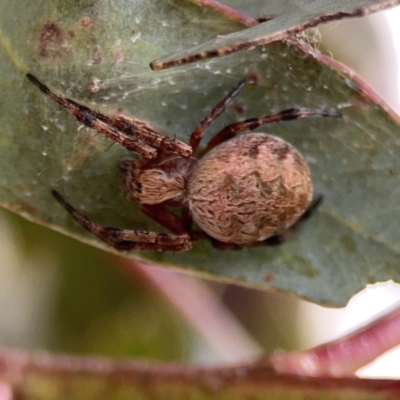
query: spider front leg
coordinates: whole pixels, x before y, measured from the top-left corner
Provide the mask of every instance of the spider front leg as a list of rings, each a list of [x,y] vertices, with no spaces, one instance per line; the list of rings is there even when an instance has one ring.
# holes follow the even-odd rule
[[[95,130],[101,134],[126,148],[128,150],[139,154],[148,159],[153,159],[157,157],[160,151],[167,151],[178,154],[184,157],[189,157],[192,153],[191,147],[184,143],[161,135],[144,122],[137,119],[129,119],[122,116],[112,117],[102,114],[76,102],[58,95],[52,91],[35,77],[30,74],[26,74],[27,78],[40,89],[40,90],[86,126]]]
[[[188,233],[174,234],[168,234],[144,231],[119,229],[110,227],[104,227],[92,221],[88,218],[80,213],[71,205],[57,192],[53,190],[52,193],[55,198],[71,215],[81,226],[114,248],[120,251],[141,250],[172,251],[185,251],[191,249],[193,245],[190,235]]]
[[[217,133],[209,142],[206,147],[201,153],[202,156],[218,145],[232,138],[241,133],[251,131],[259,127],[273,123],[298,119],[300,118],[321,117],[341,117],[341,113],[336,110],[328,109],[319,110],[309,109],[300,109],[292,108],[262,117],[249,119],[235,123],[229,125]]]
[[[200,142],[206,131],[213,121],[220,115],[224,112],[233,99],[240,91],[246,84],[246,80],[241,80],[239,84],[220,101],[211,111],[199,124],[196,128],[192,133],[190,137],[189,144],[194,152],[196,151]]]
[[[145,122],[136,118],[130,117],[118,112],[115,117],[109,117],[102,114],[99,114],[100,119],[112,126],[125,133],[132,136],[138,136],[149,145],[161,151],[168,152],[181,155],[183,157],[189,157],[193,152],[191,147],[185,143],[180,141],[180,140],[161,135],[153,128]]]

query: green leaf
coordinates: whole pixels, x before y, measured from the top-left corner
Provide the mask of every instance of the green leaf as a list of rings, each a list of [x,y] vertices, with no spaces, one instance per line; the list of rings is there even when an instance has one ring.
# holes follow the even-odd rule
[[[30,83],[24,76],[27,70],[59,93],[108,114],[120,111],[151,123],[164,134],[187,141],[191,132],[212,107],[245,76],[251,74],[257,81],[257,85],[246,87],[229,110],[213,125],[205,141],[228,123],[292,107],[333,108],[342,110],[343,119],[308,119],[274,125],[261,130],[278,135],[296,146],[308,160],[312,171],[316,193],[322,193],[326,199],[320,210],[295,237],[280,247],[246,249],[234,252],[216,250],[207,242],[198,242],[190,252],[172,254],[148,252],[132,253],[124,255],[192,271],[213,278],[265,289],[272,288],[292,292],[316,302],[338,306],[345,304],[352,295],[369,283],[391,279],[400,281],[398,188],[400,179],[398,125],[378,103],[376,95],[366,95],[367,88],[330,61],[306,46],[277,42],[263,48],[157,73],[149,70],[148,63],[162,54],[172,53],[219,35],[240,30],[240,24],[208,7],[202,7],[185,0],[129,0],[115,4],[104,0],[75,2],[53,1],[30,2],[6,0],[0,3],[0,170],[0,201],[3,206],[35,221],[111,251],[107,246],[82,230],[50,195],[50,189],[57,189],[66,199],[96,222],[108,226],[163,231],[138,211],[137,205],[127,202],[118,186],[118,164],[128,154],[125,150],[85,128]]]
[[[306,0],[279,1],[273,0],[266,2],[253,2],[253,4],[236,0],[227,0],[222,1],[234,7],[242,8],[245,13],[252,12],[253,7],[259,12],[265,10],[266,14],[258,15],[267,21],[255,25],[249,21],[244,22],[250,27],[237,32],[219,36],[208,41],[156,60],[151,63],[151,67],[156,70],[172,67],[179,64],[188,63],[204,59],[226,55],[264,45],[287,38],[305,30],[323,23],[350,17],[360,17],[399,4],[399,0],[379,1],[372,2],[368,0],[341,0],[333,2],[329,0],[310,1]],[[201,5],[209,4],[207,0],[190,0]]]

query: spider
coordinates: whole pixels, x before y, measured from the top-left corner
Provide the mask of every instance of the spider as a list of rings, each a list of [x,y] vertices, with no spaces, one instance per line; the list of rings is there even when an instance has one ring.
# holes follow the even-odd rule
[[[199,144],[207,128],[223,111],[244,86],[246,81],[242,81],[216,105],[191,134],[188,145],[176,139],[163,136],[143,121],[121,115],[107,116],[55,93],[31,74],[27,74],[28,79],[79,121],[129,150],[138,154],[140,158],[123,160],[120,166],[121,176],[121,188],[128,199],[139,203],[142,212],[171,233],[161,233],[104,227],[92,221],[78,211],[53,189],[53,196],[81,226],[117,250],[188,251],[198,239],[208,239],[218,249],[237,249],[262,245],[276,245],[284,242],[312,215],[322,201],[322,195],[312,200],[313,188],[309,169],[305,160],[294,147],[280,138],[263,133],[240,134],[271,123],[310,117],[337,117],[341,114],[334,110],[290,109],[258,118],[249,119],[228,125],[212,138],[203,150],[199,152]],[[182,211],[179,217],[170,211],[168,207],[181,207]],[[196,232],[191,228],[194,221],[201,230]]]

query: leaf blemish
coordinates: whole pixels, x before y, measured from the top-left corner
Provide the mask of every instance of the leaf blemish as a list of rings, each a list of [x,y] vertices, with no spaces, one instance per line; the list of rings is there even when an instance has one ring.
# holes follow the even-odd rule
[[[69,46],[66,46],[65,34],[59,25],[51,21],[47,21],[44,25],[40,31],[38,49],[38,54],[40,58],[52,59],[52,61],[61,59],[66,55],[70,53]]]

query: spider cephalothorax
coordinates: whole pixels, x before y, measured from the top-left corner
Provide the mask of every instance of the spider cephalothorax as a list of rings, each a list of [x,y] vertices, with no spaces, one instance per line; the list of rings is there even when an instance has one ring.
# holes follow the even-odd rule
[[[142,212],[171,232],[171,234],[103,227],[84,216],[53,190],[53,195],[82,226],[118,250],[134,250],[182,251],[189,250],[197,239],[210,239],[214,246],[223,249],[230,249],[280,243],[287,239],[312,213],[320,203],[321,196],[312,201],[312,183],[307,163],[295,148],[280,138],[262,133],[239,134],[270,123],[314,116],[339,116],[338,112],[331,110],[288,109],[275,114],[231,124],[216,134],[201,153],[197,155],[198,146],[207,128],[223,111],[244,85],[244,80],[220,102],[213,109],[200,123],[190,136],[189,145],[178,140],[162,136],[143,121],[123,116],[109,117],[56,94],[29,73],[28,78],[43,92],[86,125],[141,156],[137,159],[124,160],[121,164],[121,187],[128,199],[140,203]],[[182,212],[179,217],[168,210],[170,206],[181,206]],[[201,228],[201,232],[192,230],[193,221]]]

